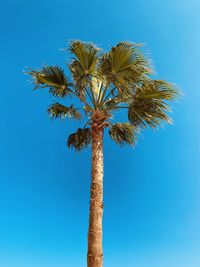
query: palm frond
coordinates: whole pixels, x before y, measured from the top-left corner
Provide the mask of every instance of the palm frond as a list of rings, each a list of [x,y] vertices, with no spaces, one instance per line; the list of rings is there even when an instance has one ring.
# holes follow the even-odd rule
[[[71,41],[69,45],[69,51],[75,56],[75,60],[79,63],[80,67],[82,68],[86,75],[94,72],[98,58],[97,53],[98,55],[99,49],[94,44],[90,43],[83,42],[79,41]]]
[[[124,144],[134,145],[136,141],[136,132],[137,132],[135,127],[134,127],[128,123],[117,123],[113,125],[112,125],[109,130],[109,133],[112,139],[118,144],[122,146],[126,145]]]
[[[180,95],[180,93],[176,87],[172,84],[163,80],[145,80],[141,88],[137,91],[136,90],[136,94],[139,93],[139,95],[145,98],[154,99],[168,100],[172,100],[176,98]]]
[[[175,87],[171,84],[161,80],[149,80],[144,82],[142,86],[137,88],[135,95],[132,102],[129,107],[128,116],[130,122],[135,126],[145,127],[148,125],[153,128],[160,125],[162,121],[169,123],[173,122],[172,121],[168,114],[169,108],[167,101],[170,101],[177,97],[179,93]]]
[[[167,111],[169,111],[169,109],[168,105],[156,100],[142,99],[138,100],[135,100],[130,106],[128,112],[128,117],[131,124],[135,126],[139,126],[143,128],[144,128],[148,125],[153,128],[155,128],[160,125],[162,121],[169,123],[172,123],[172,121],[168,114],[167,116]]]
[[[89,128],[78,128],[77,132],[70,134],[67,141],[67,145],[69,148],[71,147],[75,149],[76,151],[80,151],[84,148],[88,146],[91,142],[92,135],[91,133],[91,129]]]
[[[69,65],[69,68],[71,72],[76,85],[76,90],[82,93],[82,92],[84,88],[90,80],[90,76],[95,74],[95,72],[98,59],[98,55],[99,49],[95,46],[93,44],[79,41],[71,41],[69,45],[69,50],[72,54],[74,56],[72,61]]]
[[[149,63],[149,62],[140,51],[139,48],[140,45],[127,42],[122,42],[114,47],[112,47],[111,51],[103,55],[99,60],[99,66],[98,71],[101,76],[106,77],[106,80],[112,82],[117,89],[118,89],[121,94],[129,94],[129,92],[133,90],[134,84],[138,83],[145,79],[148,75],[152,73],[152,68]]]
[[[85,99],[85,92],[84,90],[87,85],[89,81],[89,76],[85,74],[84,70],[82,68],[77,60],[73,60],[69,65],[69,68],[72,74],[73,80],[74,80],[75,88],[76,92],[83,98]]]
[[[33,77],[33,82],[35,85],[34,89],[50,87],[49,92],[54,96],[63,97],[70,94],[69,86],[73,85],[67,81],[69,80],[66,77],[63,69],[57,66],[45,66],[40,70],[32,70],[26,73],[29,74]]]
[[[48,113],[50,114],[51,118],[58,118],[63,119],[67,117],[70,118],[77,119],[81,119],[82,117],[80,112],[72,105],[71,105],[68,107],[65,106],[59,103],[55,102],[54,104],[50,105],[50,107],[48,109]]]

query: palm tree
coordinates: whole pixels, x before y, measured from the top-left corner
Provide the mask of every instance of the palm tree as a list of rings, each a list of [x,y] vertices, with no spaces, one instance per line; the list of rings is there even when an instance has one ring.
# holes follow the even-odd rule
[[[152,78],[153,69],[149,61],[141,51],[141,44],[126,42],[120,42],[108,52],[103,52],[93,44],[79,41],[71,41],[66,50],[73,55],[68,65],[69,77],[65,74],[63,68],[56,66],[44,66],[38,70],[29,70],[27,73],[31,75],[36,89],[41,88],[49,88],[49,93],[55,97],[62,98],[69,98],[71,102],[76,97],[75,103],[80,106],[76,107],[73,104],[66,106],[58,102],[52,103],[48,109],[51,118],[57,118],[61,119],[70,118],[78,120],[85,120],[85,124],[82,128],[78,128],[77,131],[69,135],[66,145],[76,151],[79,151],[92,144],[92,169],[90,195],[90,211],[89,220],[88,243],[87,267],[103,267],[102,234],[103,198],[103,137],[105,128],[109,128],[109,135],[116,143],[122,146],[126,144],[131,145],[135,144],[139,129],[145,128],[149,126],[153,128],[160,126],[162,122],[172,123],[168,114],[169,110],[169,101],[173,100],[178,94],[177,89],[171,84],[163,80],[156,80]],[[127,122],[114,122],[114,115],[120,108],[124,110],[128,116]]]

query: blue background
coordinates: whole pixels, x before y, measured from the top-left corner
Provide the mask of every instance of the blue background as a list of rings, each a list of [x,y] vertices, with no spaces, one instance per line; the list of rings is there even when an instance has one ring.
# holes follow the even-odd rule
[[[104,247],[105,267],[200,267],[200,261],[200,176],[199,172],[200,158],[200,103],[199,77],[200,63],[200,2],[196,0],[149,0],[83,1],[17,0],[8,0],[1,3],[0,29],[1,81],[1,102],[0,109],[1,119],[0,142],[0,267],[79,267],[86,266],[90,173],[90,149],[78,154],[66,149],[65,143],[68,134],[74,131],[80,124],[69,121],[52,121],[48,118],[46,110],[52,99],[45,90],[32,92],[28,77],[21,72],[28,66],[36,68],[46,64],[59,64],[65,67],[66,53],[58,49],[66,47],[68,39],[80,39],[86,41],[92,41],[106,50],[118,42],[126,40],[146,43],[145,50],[152,58],[157,71],[156,77],[176,83],[184,92],[185,96],[178,102],[173,104],[173,112],[174,126],[168,125],[157,131],[147,130],[143,132],[135,149],[129,148],[122,149],[114,144],[106,134],[105,140],[104,219]]]

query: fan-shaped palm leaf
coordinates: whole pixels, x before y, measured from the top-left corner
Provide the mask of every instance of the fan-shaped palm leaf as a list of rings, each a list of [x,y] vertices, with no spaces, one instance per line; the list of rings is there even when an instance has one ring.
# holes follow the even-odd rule
[[[96,46],[91,43],[89,43],[78,41],[71,41],[69,45],[69,51],[73,54],[75,55],[75,59],[79,64],[79,65],[85,73],[85,74],[89,74],[94,72],[98,58],[97,53],[98,55],[99,50]]]
[[[128,123],[117,123],[113,125],[112,125],[109,130],[109,133],[112,139],[118,144],[122,145],[122,146],[126,144],[132,145],[135,144],[136,140],[136,130],[133,126]]]
[[[96,65],[98,60],[98,53],[99,49],[92,44],[79,41],[71,41],[69,45],[69,51],[75,56],[72,61],[69,65],[70,70],[73,76],[73,78],[76,84],[76,87],[77,91],[83,91],[90,79],[91,74],[94,74],[96,69]]]
[[[49,91],[52,95],[60,97],[63,97],[71,93],[70,92],[69,86],[72,84],[68,82],[67,78],[64,73],[63,69],[57,66],[46,66],[39,70],[38,71],[32,70],[26,73],[32,75],[34,84],[35,84],[35,88],[34,89],[50,87]]]
[[[72,105],[71,105],[68,107],[65,106],[57,102],[53,104],[48,108],[48,112],[52,118],[59,118],[63,119],[67,117],[70,118],[77,119],[81,119],[81,113]]]
[[[137,126],[144,128],[148,125],[153,128],[160,125],[162,121],[164,121],[168,123],[172,122],[171,118],[167,115],[167,111],[169,111],[168,105],[162,102],[157,100],[147,99],[136,99],[130,106],[128,112],[128,118],[132,125]]]
[[[168,123],[172,122],[170,118],[167,113],[169,111],[169,107],[166,101],[174,99],[178,94],[176,89],[171,84],[161,80],[149,80],[144,82],[142,86],[137,88],[133,101],[130,105],[128,113],[129,120],[134,126],[138,126],[145,127],[148,125],[154,128],[158,125],[160,125],[163,120]]]
[[[79,151],[88,146],[91,142],[92,135],[91,134],[91,129],[89,128],[78,128],[77,132],[73,133],[74,134],[69,135],[67,142],[67,146],[70,148],[71,147],[75,149],[77,151]]]
[[[121,42],[116,46],[112,48],[110,52],[105,54],[100,58],[99,63],[99,67],[98,72],[104,77],[106,77],[106,80],[112,82],[115,86],[121,93],[126,94],[130,92],[133,88],[134,84],[141,82],[148,74],[152,73],[152,69],[148,61],[139,50],[139,44],[134,44],[127,42]]]

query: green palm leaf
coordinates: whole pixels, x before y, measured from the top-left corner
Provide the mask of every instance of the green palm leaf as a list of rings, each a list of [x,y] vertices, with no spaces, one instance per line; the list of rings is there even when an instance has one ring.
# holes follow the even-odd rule
[[[89,128],[78,128],[77,132],[73,133],[74,134],[69,135],[67,142],[67,146],[70,148],[71,147],[75,149],[76,151],[80,151],[84,148],[88,146],[91,142],[92,135],[91,133],[91,129]]]
[[[134,84],[138,83],[145,79],[148,74],[152,73],[152,68],[147,60],[139,50],[140,45],[127,42],[121,42],[116,47],[112,47],[111,51],[105,54],[100,58],[99,63],[99,67],[98,72],[104,77],[106,77],[106,80],[112,82],[116,88],[120,91],[121,94],[129,94],[133,89]]]
[[[67,78],[64,73],[63,69],[57,66],[45,66],[40,70],[36,71],[32,70],[26,73],[32,75],[34,84],[35,84],[35,88],[34,89],[50,87],[49,92],[54,96],[63,97],[70,94],[70,90],[69,88],[72,84],[68,82]]]
[[[97,53],[98,55],[99,50],[97,47],[90,43],[83,42],[79,41],[71,41],[69,45],[69,50],[75,57],[75,59],[73,59],[79,63],[79,65],[85,73],[85,74],[89,74],[94,72],[98,58]]]
[[[172,121],[168,114],[169,108],[167,101],[172,100],[178,96],[178,92],[176,88],[171,84],[161,80],[149,80],[144,82],[142,86],[137,88],[137,89],[132,102],[129,107],[128,116],[130,122],[135,126],[140,126],[144,128],[148,125],[154,128],[160,125],[162,121],[169,123],[173,122]]]
[[[52,118],[59,118],[63,119],[67,117],[70,118],[77,119],[81,119],[82,117],[80,112],[72,105],[71,105],[68,107],[65,106],[57,102],[53,104],[48,108],[48,112]]]
[[[175,99],[176,98],[180,95],[180,93],[172,84],[162,80],[148,80],[144,82],[143,85],[140,90],[139,90],[135,93],[139,93],[139,96],[142,97],[152,99],[171,100]]]
[[[148,125],[153,128],[157,126],[161,125],[161,122],[164,121],[168,123],[172,122],[171,118],[168,116],[166,112],[170,110],[169,109],[168,105],[156,100],[148,99],[141,99],[139,100],[135,100],[130,106],[128,112],[128,117],[131,124],[135,126],[139,126],[143,128],[144,128]]]
[[[98,59],[98,55],[99,49],[92,44],[79,41],[71,41],[69,45],[69,50],[74,56],[72,61],[69,65],[69,67],[76,85],[76,89],[82,93],[83,90],[86,86],[90,80],[90,76],[95,74],[95,72]]]
[[[126,144],[133,145],[135,144],[136,140],[136,132],[137,132],[133,126],[128,123],[117,123],[113,125],[112,125],[109,130],[109,133],[112,139],[118,144],[122,146]]]

